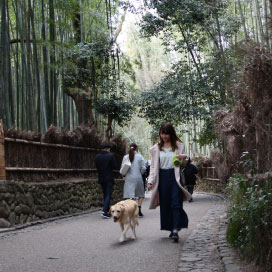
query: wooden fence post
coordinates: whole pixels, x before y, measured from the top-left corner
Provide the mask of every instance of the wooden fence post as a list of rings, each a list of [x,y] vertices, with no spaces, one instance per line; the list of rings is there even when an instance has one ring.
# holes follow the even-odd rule
[[[0,121],[0,181],[2,180],[6,180],[6,174],[5,161],[5,157],[4,140],[4,133],[3,122],[1,118]]]

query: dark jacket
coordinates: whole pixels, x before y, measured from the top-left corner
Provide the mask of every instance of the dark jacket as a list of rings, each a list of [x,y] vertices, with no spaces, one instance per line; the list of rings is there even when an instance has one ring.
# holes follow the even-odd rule
[[[184,173],[186,184],[187,185],[191,186],[196,184],[196,179],[197,179],[195,175],[198,173],[197,169],[194,165],[189,162],[188,162],[183,172],[184,172]]]
[[[146,169],[143,175],[142,175],[144,183],[146,181],[149,175],[150,171],[150,166],[147,161],[146,165]]]
[[[105,183],[114,182],[114,179],[113,170],[117,169],[117,166],[115,158],[113,154],[109,152],[105,151],[103,151],[97,155],[95,159],[95,161],[96,167],[98,171],[98,175],[99,183]]]

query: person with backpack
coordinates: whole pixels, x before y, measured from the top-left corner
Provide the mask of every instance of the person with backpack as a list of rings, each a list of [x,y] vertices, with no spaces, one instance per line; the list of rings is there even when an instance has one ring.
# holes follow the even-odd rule
[[[189,157],[184,169],[183,170],[184,175],[185,179],[185,185],[187,188],[188,192],[192,195],[194,190],[194,186],[196,185],[196,181],[197,179],[196,174],[198,173],[197,169],[195,165],[191,163],[190,157]],[[192,198],[188,201],[191,202],[193,201],[193,198]]]
[[[147,182],[150,170],[150,164],[148,160],[145,162],[146,170],[142,176],[144,185],[144,189],[146,192],[147,186]]]

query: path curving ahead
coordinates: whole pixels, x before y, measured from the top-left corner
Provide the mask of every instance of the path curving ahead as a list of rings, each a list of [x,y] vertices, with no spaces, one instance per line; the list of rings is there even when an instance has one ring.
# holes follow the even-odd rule
[[[129,240],[121,244],[119,243],[120,231],[119,224],[115,223],[110,219],[102,219],[99,212],[93,212],[86,214],[26,228],[24,229],[0,234],[0,271],[7,272],[113,272],[157,271],[155,272],[176,271],[223,271],[223,267],[212,239],[213,235],[217,235],[218,229],[218,216],[224,213],[224,206],[219,198],[213,195],[197,193],[194,197],[194,203],[185,202],[184,206],[189,218],[189,229],[180,231],[180,243],[174,243],[168,238],[169,232],[159,231],[159,209],[153,210],[148,210],[150,194],[149,193],[143,203],[144,218],[139,219],[140,224],[136,229],[137,237],[135,241]],[[205,259],[208,263],[207,270],[202,270],[201,263],[205,263]],[[209,237],[206,237],[206,231],[210,225]],[[206,243],[210,245],[211,251],[207,252]],[[200,250],[195,256],[191,255]],[[132,234],[129,230],[128,237]]]

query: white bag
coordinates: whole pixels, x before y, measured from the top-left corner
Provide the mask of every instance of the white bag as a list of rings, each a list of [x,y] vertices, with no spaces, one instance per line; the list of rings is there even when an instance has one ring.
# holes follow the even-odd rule
[[[131,161],[130,163],[129,157],[127,157],[122,166],[120,170],[120,175],[121,173],[124,177],[126,175],[131,166]]]

